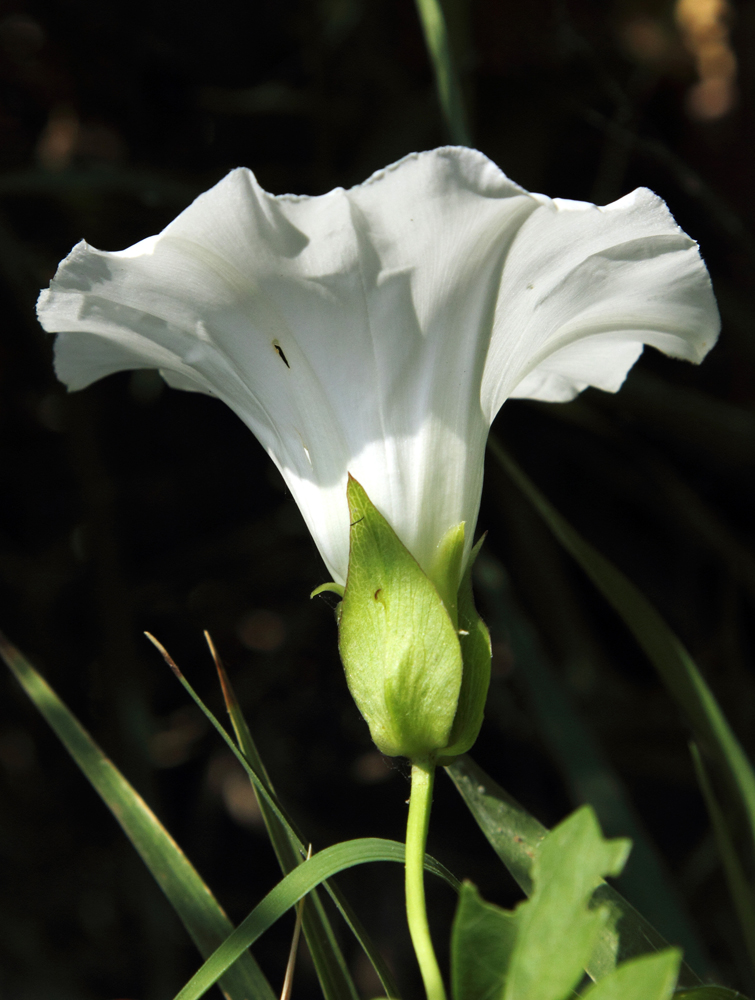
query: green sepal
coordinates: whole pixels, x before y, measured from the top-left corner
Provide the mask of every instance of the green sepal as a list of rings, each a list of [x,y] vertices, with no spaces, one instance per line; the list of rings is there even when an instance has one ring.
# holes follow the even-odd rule
[[[465,540],[464,521],[449,529],[438,544],[433,562],[427,574],[435,586],[454,625],[458,630],[458,601]]]
[[[323,584],[315,588],[310,595],[310,599],[311,599],[325,592],[331,592],[343,599],[344,587],[336,582],[332,581]]]
[[[456,629],[439,592],[355,479],[349,477],[347,493],[351,521],[349,570],[339,619],[339,646],[348,686],[379,750],[389,756],[405,756],[413,759],[428,758],[449,744],[462,682],[462,653]]]
[[[467,752],[475,742],[482,724],[484,711],[490,680],[492,652],[489,631],[475,608],[471,579],[473,565],[484,541],[484,535],[471,552],[457,597],[459,636],[463,665],[462,683],[449,744],[438,757],[437,763],[442,766],[450,764],[460,755]]]

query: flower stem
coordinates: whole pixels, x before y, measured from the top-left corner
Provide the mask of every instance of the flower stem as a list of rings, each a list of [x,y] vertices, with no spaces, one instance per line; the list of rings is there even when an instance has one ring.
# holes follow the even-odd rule
[[[428,1000],[446,1000],[445,988],[432,943],[427,917],[424,887],[424,859],[433,789],[435,764],[428,760],[412,761],[411,793],[406,838],[405,890],[408,923],[413,944],[422,976]]]

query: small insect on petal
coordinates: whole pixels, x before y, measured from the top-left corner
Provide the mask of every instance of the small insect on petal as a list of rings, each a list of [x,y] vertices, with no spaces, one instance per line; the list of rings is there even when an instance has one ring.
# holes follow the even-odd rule
[[[282,348],[277,340],[274,340],[272,343],[275,351],[284,363],[289,370],[291,367]]]

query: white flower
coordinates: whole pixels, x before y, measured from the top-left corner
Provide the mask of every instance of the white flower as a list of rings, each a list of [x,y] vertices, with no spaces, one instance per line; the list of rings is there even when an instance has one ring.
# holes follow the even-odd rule
[[[720,325],[710,282],[695,243],[678,228],[661,199],[642,188],[604,208],[525,192],[480,153],[466,148],[445,148],[408,156],[356,187],[315,197],[273,196],[262,190],[250,170],[236,169],[197,200],[160,233],[122,252],[102,252],[80,242],[63,262],[37,308],[44,329],[56,333],[56,374],[74,391],[120,369],[158,368],[170,385],[218,396],[246,422],[281,471],[336,582],[345,582],[349,547],[347,473],[355,477],[424,569],[428,569],[438,542],[449,528],[465,520],[470,545],[482,488],[484,446],[490,423],[507,397],[567,401],[589,385],[615,392],[647,343],[673,356],[699,362],[715,342]]]

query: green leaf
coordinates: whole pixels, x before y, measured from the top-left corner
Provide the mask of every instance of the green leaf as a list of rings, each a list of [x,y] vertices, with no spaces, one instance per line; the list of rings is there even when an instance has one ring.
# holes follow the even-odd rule
[[[734,799],[743,813],[749,829],[751,853],[755,852],[755,773],[741,745],[731,729],[714,696],[685,647],[637,588],[615,567],[580,535],[555,509],[497,441],[490,437],[488,444],[491,451],[543,518],[555,536],[577,561],[623,620],[658,671],[669,690],[685,712],[699,741],[722,769]]]
[[[593,893],[605,875],[620,873],[631,846],[627,840],[604,840],[591,806],[583,806],[542,839],[533,860],[533,892],[530,899],[520,904],[512,914],[481,900],[472,886],[463,887],[452,935],[452,979],[454,1000],[566,1000],[580,980],[601,929],[610,915],[606,907],[590,905]]]
[[[313,891],[307,899],[303,910],[302,925],[326,1000],[339,997],[357,997],[356,989],[317,891]],[[278,801],[275,792],[227,675],[209,636],[205,633],[217,667],[226,704],[240,749],[246,759],[267,787],[270,797]],[[282,823],[252,782],[256,797],[281,869],[286,874],[305,861],[302,856],[303,840],[294,828]],[[324,885],[370,960],[388,997],[396,998],[400,996],[392,974],[350,905],[335,884],[326,881]]]
[[[482,899],[474,885],[466,881],[462,887],[452,929],[451,942],[451,983],[453,1000],[495,1000],[502,990],[516,938],[517,924],[516,915]]]
[[[527,896],[533,892],[533,865],[538,847],[549,831],[493,781],[469,756],[463,756],[446,769],[488,841]],[[606,975],[621,961],[668,947],[668,942],[612,887],[604,883],[594,892],[593,901],[608,908],[610,916],[584,969],[592,979],[599,980]],[[697,986],[701,979],[684,964],[680,976],[680,985]]]
[[[623,963],[598,983],[592,985],[583,994],[585,1000],[670,1000],[677,980],[681,954],[677,949],[669,949],[653,955],[642,956]]]
[[[534,891],[530,899],[516,907],[517,937],[506,977],[506,987],[501,1000],[563,1000],[581,979],[602,930],[610,916],[608,908],[602,906],[588,907],[594,891],[601,884],[603,875],[619,875],[632,845],[625,839],[604,840],[591,806],[583,806],[560,824],[543,839],[536,853],[533,866]]]
[[[233,926],[197,872],[148,806],[103,753],[47,683],[15,647],[0,634],[0,654],[29,696],[110,810],[171,903],[203,957],[210,955],[233,930]],[[220,984],[228,1000],[275,1000],[275,996],[253,957],[245,952],[235,964],[226,968]]]
[[[174,1000],[198,1000],[259,936],[317,885],[341,871],[359,864],[377,861],[391,861],[403,864],[405,859],[404,845],[397,842],[371,838],[339,843],[323,850],[295,869],[276,885],[230,936],[205,963]],[[428,870],[445,875],[438,865],[426,856],[425,866]]]
[[[349,688],[379,750],[386,755],[425,759],[448,744],[458,701],[462,677],[462,655],[457,632],[439,592],[355,479],[350,476],[347,491],[351,523],[349,565],[339,624],[339,647]]]

